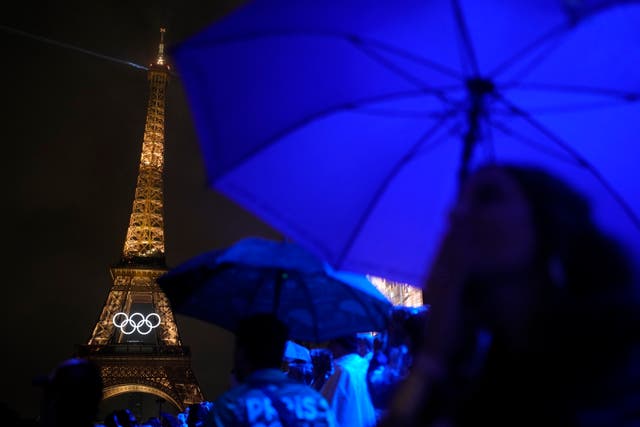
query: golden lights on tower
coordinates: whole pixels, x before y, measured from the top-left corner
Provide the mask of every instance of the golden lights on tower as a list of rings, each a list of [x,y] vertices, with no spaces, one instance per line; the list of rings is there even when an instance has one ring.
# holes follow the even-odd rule
[[[165,28],[160,28],[160,41],[158,50],[157,65],[151,67],[148,72],[149,87],[150,91],[139,168],[139,172],[131,216],[123,251],[124,259],[139,259],[143,258],[154,259],[164,262],[163,184],[162,180],[164,161],[164,134],[166,90],[169,79],[169,68],[165,61],[164,52],[164,38]]]
[[[166,31],[166,29],[164,28],[160,28],[160,40],[158,56],[156,63],[158,65],[165,65],[164,48],[164,35]]]
[[[367,276],[368,278],[380,292],[388,298],[394,306],[413,307],[419,307],[423,305],[422,293],[421,289],[405,283],[395,282],[383,278],[372,276]]]

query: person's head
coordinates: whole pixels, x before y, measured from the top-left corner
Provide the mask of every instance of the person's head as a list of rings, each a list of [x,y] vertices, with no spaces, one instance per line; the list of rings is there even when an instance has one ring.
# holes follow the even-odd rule
[[[582,295],[605,290],[609,292],[629,285],[631,281],[631,273],[629,260],[618,242],[601,231],[593,220],[591,208],[587,198],[560,179],[540,169],[519,167],[510,165],[503,168],[517,181],[531,208],[536,235],[536,248],[534,262],[537,269],[544,273],[546,281],[553,286],[564,288],[573,295]]]
[[[93,363],[86,359],[78,358],[72,358],[64,361],[55,368],[49,377],[44,380],[44,395],[42,409],[42,424],[46,426],[71,426],[90,425],[96,416],[103,391],[103,384],[100,369]]]
[[[128,409],[120,409],[112,411],[106,418],[104,422],[106,427],[133,427],[137,425],[137,421],[135,417],[132,412]]]
[[[463,185],[451,217],[451,227],[464,231],[466,249],[470,254],[471,286],[466,286],[464,301],[471,309],[464,311],[477,320],[502,330],[514,337],[522,332],[537,313],[542,316],[553,307],[577,297],[607,292],[627,286],[630,282],[629,264],[617,244],[599,231],[592,219],[590,206],[586,198],[562,180],[541,169],[512,165],[493,165],[483,167],[474,172]]]
[[[368,333],[362,333],[357,335],[357,351],[360,356],[364,357],[373,351],[373,336]]]
[[[313,377],[313,364],[309,361],[310,362],[299,360],[294,360],[287,363],[286,368],[287,369],[286,373],[288,377],[301,383],[308,385],[312,383]]]
[[[427,309],[423,308],[415,308],[411,310],[409,315],[404,323],[404,328],[406,335],[406,344],[410,354],[415,355],[419,349],[422,343],[421,341],[424,334],[424,327],[427,317]]]
[[[358,347],[358,341],[357,334],[352,334],[330,340],[328,344],[328,349],[332,352],[333,358],[338,358],[343,356],[347,354],[357,353]]]
[[[183,425],[181,420],[178,417],[168,413],[163,412],[159,415],[159,419],[161,427],[180,427]],[[201,424],[199,425],[205,425],[203,424],[205,423]]]
[[[212,408],[212,404],[209,402],[201,402],[197,403],[189,404],[187,414],[186,423],[188,427],[200,427],[206,425],[208,421],[210,412]]]
[[[262,313],[249,316],[239,321],[236,330],[236,335],[234,371],[236,377],[241,383],[250,374],[256,370],[269,368],[279,369],[281,365],[288,335],[288,327],[274,315],[269,313]]]
[[[313,374],[314,378],[312,384],[316,389],[320,389],[324,382],[333,372],[333,360],[331,350],[324,348],[317,348],[310,351],[313,368]]]
[[[451,227],[465,234],[464,244],[469,255],[469,266],[474,274],[492,274],[496,272],[517,272],[529,269],[533,260],[537,238],[531,206],[517,180],[503,167],[492,166],[482,168],[469,176],[462,186],[457,200],[450,214]]]
[[[590,205],[585,197],[559,178],[539,168],[514,165],[493,165],[482,167],[473,173],[463,185],[457,202],[451,216],[452,222],[462,223],[467,229],[472,252],[477,254],[474,266],[477,274],[522,274],[535,275],[538,280],[579,293],[588,292],[590,285],[603,286],[595,279],[606,281],[607,286],[628,281],[629,277],[624,256],[615,242],[602,234],[593,222]]]
[[[387,336],[387,342],[386,343],[389,348],[401,346],[401,345],[405,344],[406,338],[406,333],[404,325],[411,312],[405,307],[399,306],[392,308],[386,332]]]

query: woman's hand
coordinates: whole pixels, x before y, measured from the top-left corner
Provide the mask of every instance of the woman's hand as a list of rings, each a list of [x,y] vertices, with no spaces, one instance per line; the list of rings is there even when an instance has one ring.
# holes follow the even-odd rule
[[[445,367],[458,345],[461,338],[462,322],[462,298],[464,286],[468,279],[473,263],[473,255],[470,250],[467,227],[460,223],[452,225],[442,242],[423,289],[423,295],[424,303],[430,305],[421,350],[422,355]]]
[[[462,297],[463,289],[472,266],[465,225],[451,227],[442,242],[426,283],[423,288],[424,303],[430,305],[426,318],[423,340],[415,357],[410,373],[400,386],[391,402],[388,415],[379,426],[384,427],[397,427],[414,425],[428,400],[435,384],[446,379],[448,372],[448,364],[462,337],[461,331]]]

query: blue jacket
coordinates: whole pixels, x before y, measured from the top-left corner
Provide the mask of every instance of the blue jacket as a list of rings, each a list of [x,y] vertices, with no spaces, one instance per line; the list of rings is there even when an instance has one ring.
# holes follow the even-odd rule
[[[214,403],[213,414],[214,425],[221,427],[246,427],[261,426],[284,427],[336,427],[334,416],[326,400],[317,392],[310,387],[289,378],[282,372],[276,369],[266,369],[257,371],[250,375],[244,383],[235,387],[224,394]]]

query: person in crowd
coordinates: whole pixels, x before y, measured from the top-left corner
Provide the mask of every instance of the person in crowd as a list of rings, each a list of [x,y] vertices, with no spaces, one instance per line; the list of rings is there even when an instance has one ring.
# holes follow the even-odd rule
[[[280,369],[288,335],[287,327],[274,315],[265,313],[252,315],[241,320],[237,326],[234,359],[234,372],[239,384],[221,396],[213,403],[212,418],[213,424],[220,427],[247,426],[262,426],[277,425],[293,427],[311,426],[324,427],[335,427],[335,419],[327,402],[319,393],[308,386],[287,377]]]
[[[454,426],[481,425],[640,426],[640,414],[638,410],[640,377],[638,343],[638,309],[629,262],[620,246],[595,226],[587,200],[561,180],[540,169],[513,165],[494,165],[479,168],[463,184],[450,217],[449,225],[424,287],[424,300],[430,307],[422,341],[410,374],[395,394],[388,413],[380,426]]]
[[[182,426],[182,424],[178,417],[166,412],[162,412],[159,416],[159,420],[161,427],[178,427]],[[209,402],[201,402],[201,405],[205,405]],[[202,426],[205,424],[199,424],[193,424],[197,426]]]
[[[326,380],[333,374],[333,359],[331,351],[326,348],[317,348],[310,350],[312,365],[312,373],[313,377],[310,386],[319,392],[326,382]]]
[[[422,328],[427,310],[423,307],[416,308],[400,307],[394,307],[390,319],[388,330],[383,333],[385,339],[380,339],[380,343],[369,365],[367,376],[367,386],[378,418],[385,412],[396,389],[400,383],[409,373],[422,336]]]
[[[373,340],[373,354],[369,363],[369,373],[375,370],[379,367],[388,364],[388,358],[386,353],[387,345],[387,332],[383,332],[376,335]]]
[[[180,426],[181,427],[186,427],[187,425],[188,411],[189,413],[188,407],[182,412],[178,413],[176,417]],[[204,425],[206,426],[208,420],[206,420]]]
[[[162,427],[162,424],[159,417],[149,417],[145,422],[141,423],[141,427]]]
[[[134,414],[128,409],[117,409],[108,414],[104,421],[105,427],[134,427],[138,426],[138,422]]]
[[[373,354],[373,337],[371,333],[358,333],[357,336],[357,353],[362,357],[367,360],[367,362],[371,361]]]
[[[308,348],[298,343],[289,340],[286,344],[283,359],[283,366],[282,368],[288,377],[307,385],[310,385],[313,379],[313,367],[310,352]]]
[[[37,383],[45,388],[41,408],[40,425],[44,427],[87,427],[93,425],[103,393],[103,384],[99,368],[93,363],[85,359],[79,358],[72,358],[64,361],[57,366],[50,375]]]
[[[312,363],[307,361],[298,359],[294,359],[286,362],[286,375],[290,378],[299,382],[306,385],[311,385],[313,378],[313,367]]]
[[[373,427],[376,423],[376,414],[367,388],[366,375],[369,365],[368,361],[357,353],[357,335],[351,335],[329,341],[328,348],[333,353],[334,367],[334,372],[328,379],[321,390],[322,395],[326,398],[334,412],[339,427]]]
[[[207,421],[210,417],[210,413],[212,409],[213,405],[211,402],[205,401],[191,404],[187,407],[186,416],[186,425],[189,427],[201,427],[205,426]]]

